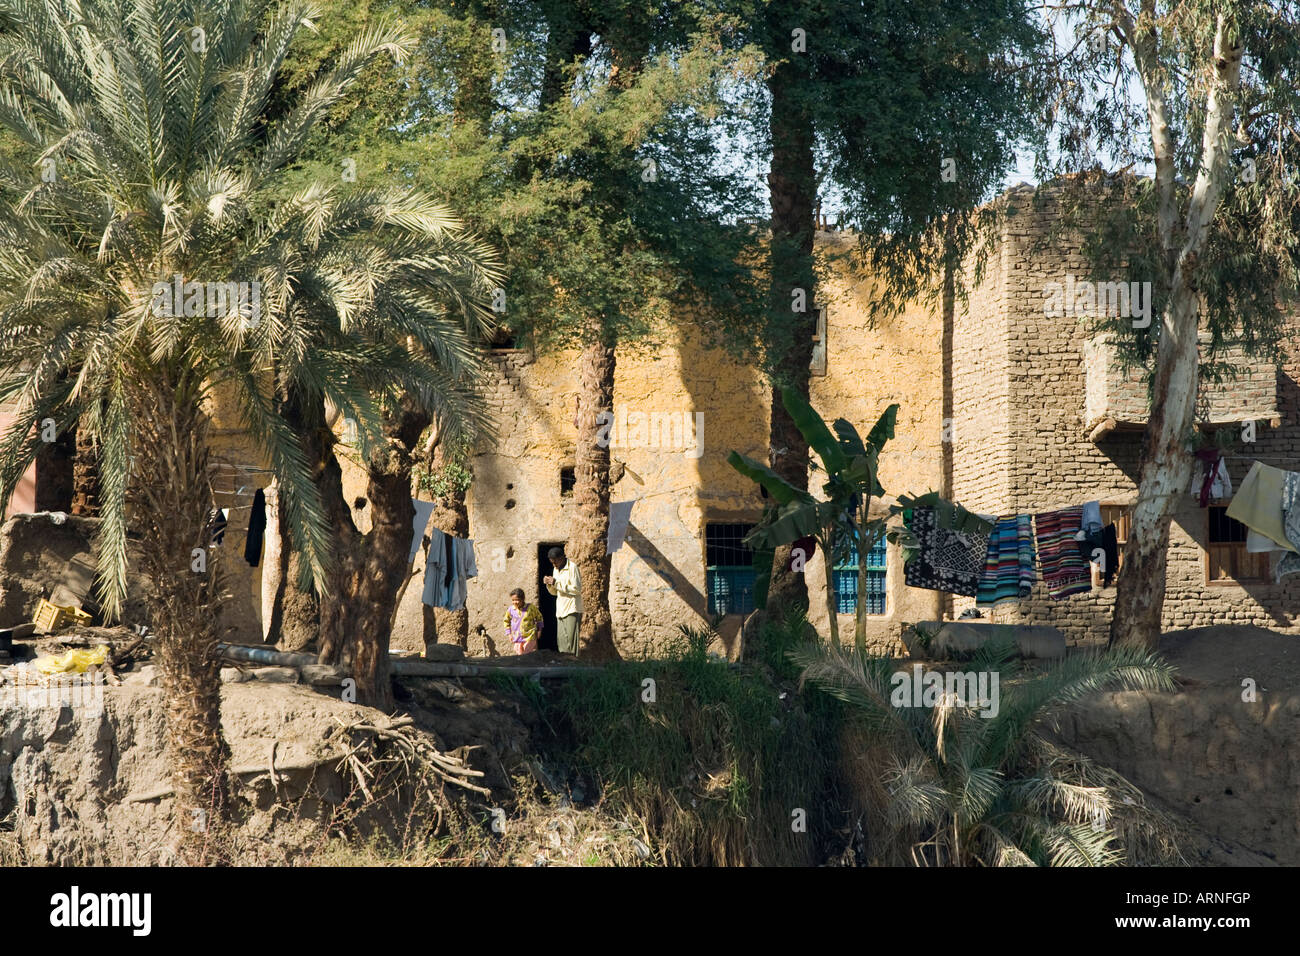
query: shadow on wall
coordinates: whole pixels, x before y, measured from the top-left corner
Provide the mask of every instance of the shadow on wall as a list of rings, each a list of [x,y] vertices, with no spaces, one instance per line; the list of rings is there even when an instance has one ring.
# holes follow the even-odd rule
[[[708,621],[707,601],[705,597],[669,560],[665,554],[655,545],[633,524],[629,523],[625,543],[664,584],[687,604],[692,611],[704,621]]]

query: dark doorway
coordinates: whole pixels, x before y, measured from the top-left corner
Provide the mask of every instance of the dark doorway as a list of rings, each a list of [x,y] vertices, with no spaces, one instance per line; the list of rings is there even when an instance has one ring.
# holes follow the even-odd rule
[[[554,569],[546,555],[551,547],[563,547],[563,542],[544,542],[537,546],[537,578],[538,606],[544,621],[543,632],[538,644],[539,650],[558,651],[557,626],[555,611],[556,599],[554,595],[550,594],[543,582],[543,578],[554,574]]]
[[[58,436],[56,441],[41,446],[36,459],[36,486],[34,507],[36,511],[72,511],[74,483],[75,427]]]

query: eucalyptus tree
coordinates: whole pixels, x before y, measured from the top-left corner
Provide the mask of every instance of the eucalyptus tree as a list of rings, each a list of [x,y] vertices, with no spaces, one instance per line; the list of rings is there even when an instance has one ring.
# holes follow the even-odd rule
[[[1090,166],[1100,157],[1125,170],[1149,170],[1152,175],[1074,177],[1064,180],[1067,212],[1076,208],[1095,276],[1152,283],[1152,321],[1102,316],[1095,324],[1116,334],[1124,359],[1146,370],[1151,388],[1131,530],[1122,558],[1110,642],[1158,646],[1165,591],[1169,532],[1175,500],[1189,483],[1194,450],[1203,357],[1217,376],[1225,347],[1240,346],[1259,357],[1275,357],[1285,334],[1284,314],[1296,304],[1300,262],[1300,148],[1295,131],[1300,114],[1300,5],[1290,0],[1261,3],[1232,0],[1078,0],[1060,5],[1050,75],[1052,139],[1039,157],[1040,177]],[[1210,333],[1204,357],[1198,349],[1198,332]]]
[[[99,574],[109,616],[121,609],[129,565],[128,538],[137,534],[140,569],[149,582],[165,694],[180,851],[189,861],[206,858],[209,831],[229,813],[228,749],[221,733],[217,617],[225,555],[209,541],[209,405],[217,393],[234,408],[271,463],[305,574],[324,590],[332,586],[330,532],[299,436],[277,409],[278,396],[291,391],[334,405],[357,422],[361,443],[384,450],[384,416],[458,409],[473,417],[476,401],[464,382],[475,366],[464,317],[486,322],[482,291],[493,284],[490,257],[442,205],[420,192],[311,182],[283,196],[285,173],[316,124],[370,60],[410,50],[412,39],[386,23],[365,27],[295,101],[268,118],[266,100],[295,34],[312,20],[314,7],[298,1],[275,7],[258,0],[94,0],[65,3],[0,0],[0,122],[22,146],[0,169],[5,210],[0,227],[0,399],[16,408],[16,423],[0,439],[0,494],[8,496],[38,448],[37,422],[52,417],[62,429],[75,419],[95,437],[100,467]],[[386,648],[380,634],[368,679],[385,681]]]

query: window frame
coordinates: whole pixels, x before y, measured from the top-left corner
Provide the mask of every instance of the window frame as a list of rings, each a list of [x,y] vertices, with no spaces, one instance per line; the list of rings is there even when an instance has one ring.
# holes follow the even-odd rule
[[[1273,584],[1270,568],[1270,556],[1268,552],[1253,554],[1245,550],[1246,544],[1244,539],[1240,541],[1211,541],[1212,513],[1216,508],[1225,511],[1223,517],[1230,521],[1236,521],[1226,515],[1226,509],[1230,503],[1230,499],[1211,499],[1205,509],[1205,538],[1202,547],[1202,564],[1205,586],[1210,587],[1237,586],[1267,584]],[[1211,578],[1211,548],[1221,548],[1240,544],[1240,553],[1246,556],[1247,561],[1253,560],[1260,576],[1240,578],[1231,576],[1218,578]]]
[[[1088,565],[1090,570],[1092,588],[1097,589],[1116,589],[1118,581],[1118,577],[1123,565],[1123,553],[1131,530],[1132,512],[1136,503],[1128,502],[1103,502],[1099,503],[1103,528],[1112,522],[1116,527],[1117,551],[1117,564],[1112,579],[1112,583],[1108,586],[1103,583],[1104,575],[1091,561]]]
[[[814,326],[812,338],[813,347],[810,363],[810,376],[826,376],[828,372],[828,327],[829,323],[828,306],[814,306]]]
[[[741,540],[757,525],[757,521],[705,520],[703,534],[706,612],[711,616],[721,613],[725,618],[735,614],[748,615],[755,609],[755,596],[757,581],[757,571],[754,565],[755,552],[745,549],[750,557],[750,565],[712,565],[708,563],[710,543],[709,538],[709,529],[721,527],[737,527],[746,529],[740,535]],[[734,583],[736,577],[741,577],[743,582],[747,574],[748,588],[739,589],[739,608],[719,612],[716,604],[714,582],[719,574],[725,575],[728,581]],[[735,602],[738,593],[733,587],[728,601]],[[730,542],[719,542],[714,547],[732,546]]]
[[[853,542],[850,561],[835,564],[832,569],[833,579],[832,583],[836,590],[837,602],[837,614],[856,614],[858,558],[856,542]],[[882,610],[874,611],[869,609],[866,613],[868,617],[881,617],[889,615],[888,576],[888,541],[882,536],[872,547],[868,553],[867,571],[869,581],[872,574],[879,574]],[[845,592],[840,590],[841,573],[850,574],[853,585],[850,596],[853,605],[847,610],[840,609],[839,599]],[[873,562],[872,557],[877,552],[880,556],[878,562]]]

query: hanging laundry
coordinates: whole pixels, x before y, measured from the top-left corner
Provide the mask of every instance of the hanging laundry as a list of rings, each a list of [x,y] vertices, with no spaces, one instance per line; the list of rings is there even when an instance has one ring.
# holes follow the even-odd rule
[[[905,583],[909,586],[969,596],[976,596],[988,551],[990,530],[960,530],[939,526],[935,507],[912,508],[909,527],[917,542],[915,554],[904,566]]]
[[[1081,529],[1085,534],[1101,531],[1103,526],[1099,501],[1089,501],[1082,506]]]
[[[257,567],[261,558],[264,532],[266,527],[266,503],[263,489],[258,489],[254,496],[250,514],[248,530],[244,554],[246,560],[250,566]]]
[[[1227,472],[1226,462],[1218,449],[1210,448],[1196,452],[1196,457],[1204,464],[1200,474],[1193,474],[1192,492],[1197,494],[1200,507],[1207,507],[1210,498],[1219,499],[1232,497],[1232,484]]]
[[[1226,515],[1273,541],[1277,547],[1289,551],[1297,551],[1287,538],[1282,513],[1282,501],[1286,472],[1256,461],[1241,484],[1226,511]]]
[[[408,560],[408,564],[413,562],[421,546],[425,530],[428,525],[435,503],[412,498],[412,504],[415,510],[413,521],[413,533]]]
[[[212,508],[209,513],[207,531],[211,547],[217,547],[221,545],[228,522],[227,509]]]
[[[423,604],[433,607],[445,606],[446,587],[444,582],[449,561],[447,555],[447,536],[441,531],[435,528],[430,530],[431,541],[428,551],[422,595]]]
[[[1031,520],[1028,515],[999,517],[990,536],[984,569],[980,578],[976,597],[978,605],[996,605],[1028,597],[1036,580],[1034,547]]]
[[[478,575],[472,539],[453,538],[455,565],[453,578],[451,582],[446,607],[450,610],[462,610],[465,606],[467,594],[467,579]]]
[[[464,609],[467,592],[467,578],[478,575],[472,541],[446,534],[435,528],[430,531],[431,541],[425,572],[422,600],[426,605],[451,610]]]
[[[1082,529],[1082,506],[1068,508],[1035,515],[1037,549],[1042,570],[1042,577],[1051,598],[1059,600],[1074,594],[1091,591],[1091,578],[1087,563],[1080,555],[1075,535]]]
[[[1289,553],[1279,547],[1271,538],[1256,531],[1252,528],[1247,528],[1246,549],[1247,553],[1270,553],[1274,551],[1279,551],[1283,553]]]
[[[1118,554],[1117,531],[1113,523],[1098,531],[1085,533],[1085,537],[1080,541],[1076,534],[1076,540],[1081,558],[1087,563],[1096,563],[1100,560],[1104,586],[1110,586],[1118,566]],[[1098,551],[1102,552],[1099,558]]]
[[[1300,549],[1300,473],[1287,472],[1285,476],[1282,501],[1282,507],[1284,531],[1293,548]],[[1283,576],[1300,573],[1300,554],[1293,552],[1286,552],[1277,563],[1274,572],[1275,581],[1280,582]]]
[[[444,598],[449,595],[456,572],[455,563],[455,536],[444,534],[443,540],[444,548],[444,559],[443,566],[444,570],[443,585]]]
[[[1227,469],[1226,460],[1221,458],[1216,475],[1213,480],[1210,491],[1210,497],[1217,499],[1230,499],[1233,495],[1233,486]]]
[[[630,518],[635,501],[627,502],[611,502],[610,507],[610,518],[607,539],[607,554],[614,554],[622,547],[630,522]]]

